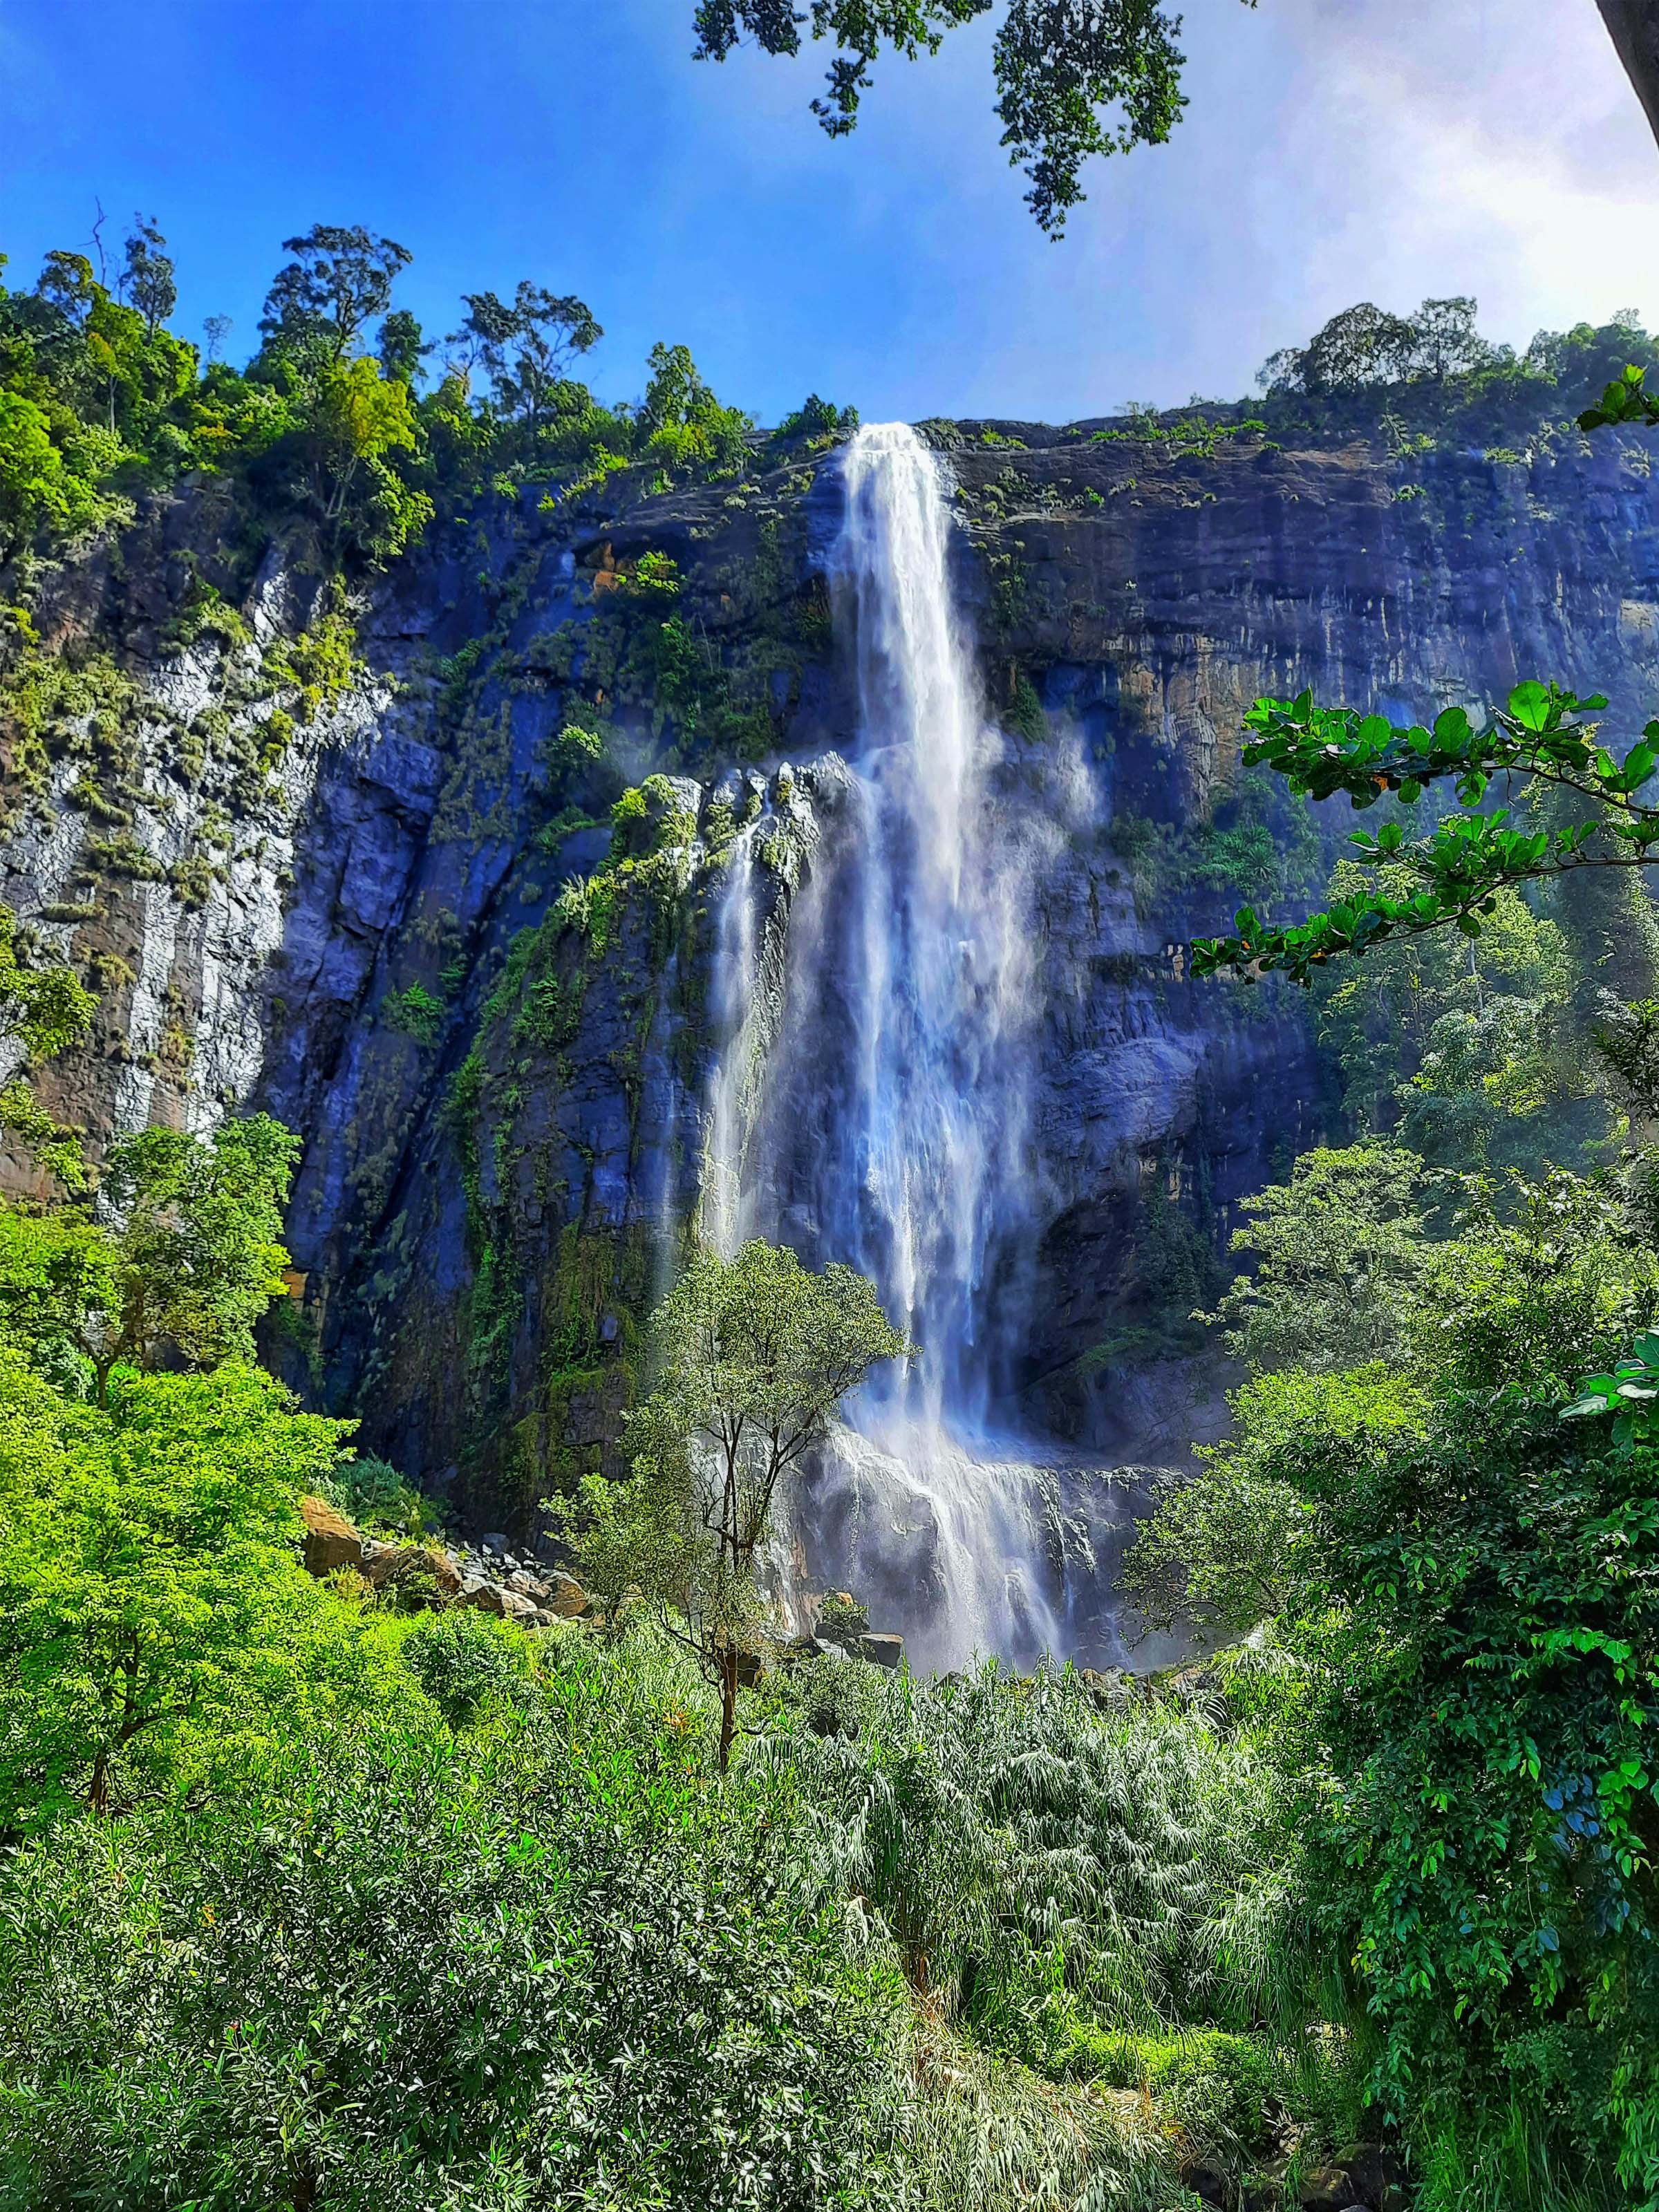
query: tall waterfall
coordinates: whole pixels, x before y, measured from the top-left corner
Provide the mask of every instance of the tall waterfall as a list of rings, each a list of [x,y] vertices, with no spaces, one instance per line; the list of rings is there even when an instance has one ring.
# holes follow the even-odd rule
[[[793,905],[773,1048],[757,1079],[752,1018],[740,1018],[755,970],[754,854],[765,820],[745,830],[732,861],[720,927],[716,1015],[731,1040],[712,1086],[709,1200],[721,1231],[781,1237],[815,1264],[843,1260],[874,1279],[887,1311],[920,1347],[914,1363],[872,1382],[848,1409],[796,1507],[793,1550],[824,1576],[843,1576],[926,1665],[957,1664],[977,1650],[1024,1660],[1075,1644],[1065,1618],[1068,1559],[1090,1553],[1090,1531],[1129,1509],[1097,1489],[1081,1514],[1071,1470],[992,1432],[1019,1293],[1020,1225],[1028,1218],[1028,1079],[1040,1010],[1029,886],[1018,836],[991,804],[1006,744],[988,722],[950,578],[950,485],[941,465],[908,425],[863,428],[842,455],[844,519],[831,569],[837,621],[855,656],[857,720],[836,823]]]
[[[948,578],[949,515],[938,463],[908,425],[861,429],[846,457],[846,520],[837,557],[842,605],[854,626],[859,710],[860,848],[846,889],[854,915],[844,985],[856,1049],[855,1073],[840,1129],[822,1158],[817,1204],[828,1242],[878,1283],[889,1313],[921,1346],[921,1358],[866,1410],[869,1425],[895,1449],[947,1418],[972,1430],[983,1418],[990,1378],[983,1300],[988,1257],[1000,1212],[1021,1172],[1025,1105],[1015,1042],[1033,981],[1013,871],[1000,869],[988,818],[986,771],[992,743]]]

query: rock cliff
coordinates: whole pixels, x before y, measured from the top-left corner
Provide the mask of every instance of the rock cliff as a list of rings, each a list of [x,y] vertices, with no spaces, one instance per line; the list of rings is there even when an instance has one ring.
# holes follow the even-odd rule
[[[120,1128],[263,1105],[304,1136],[289,1233],[296,1272],[271,1350],[313,1400],[363,1416],[365,1442],[455,1496],[476,1524],[522,1531],[539,1495],[612,1453],[645,1313],[703,1204],[713,1122],[750,1114],[787,967],[791,909],[842,836],[852,694],[825,564],[840,514],[834,456],[797,456],[733,486],[547,507],[534,487],[436,535],[345,618],[271,546],[240,604],[227,608],[212,492],[152,506],[117,544],[0,592],[15,601],[1,698],[7,769],[0,895],[46,943],[84,962],[102,994],[93,1042],[50,1072],[46,1101],[98,1141]],[[1303,1006],[1281,990],[1191,982],[1180,949],[1246,896],[1282,911],[1316,893],[1334,836],[1239,772],[1240,714],[1256,693],[1316,690],[1413,713],[1483,701],[1534,672],[1606,691],[1629,726],[1659,689],[1659,495],[1639,451],[1571,440],[1526,465],[1449,452],[1391,459],[1378,443],[1289,453],[1243,439],[1174,460],[1149,441],[1006,422],[937,428],[957,483],[956,562],[1003,742],[996,772],[1019,866],[1033,869],[1041,988],[1030,1170],[1042,1200],[1007,1277],[1020,1320],[1004,1384],[1023,1426],[1124,1457],[1167,1455],[1185,1418],[1158,1362],[1213,1278],[1231,1206],[1319,1135],[1329,1115]],[[758,872],[745,1006],[723,1003],[715,958],[738,842]],[[771,1100],[811,1139],[813,1101]]]

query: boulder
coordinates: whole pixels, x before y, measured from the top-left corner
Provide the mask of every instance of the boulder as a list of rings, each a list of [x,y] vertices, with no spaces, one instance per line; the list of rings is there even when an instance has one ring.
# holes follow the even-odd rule
[[[1352,2197],[1380,2212],[1401,2212],[1407,2201],[1408,2172],[1402,2160],[1393,2152],[1378,2145],[1352,2145],[1340,2152],[1335,2165],[1352,2184]]]
[[[464,1577],[448,1556],[416,1545],[367,1542],[362,1547],[362,1574],[376,1589],[394,1589],[401,1604],[410,1609],[424,1607],[437,1608],[458,1600]]]
[[[532,1622],[537,1609],[530,1599],[498,1583],[477,1577],[469,1577],[461,1583],[456,1602],[527,1626]]]
[[[1114,1668],[1101,1671],[1085,1666],[1078,1670],[1081,1683],[1098,1709],[1104,1711],[1119,1709],[1133,1694],[1133,1680],[1123,1669]]]
[[[303,1558],[307,1571],[319,1577],[343,1567],[362,1568],[365,1548],[364,1540],[354,1524],[336,1507],[319,1498],[309,1495],[300,1498],[297,1505],[305,1528]]]
[[[592,1601],[576,1579],[562,1570],[554,1570],[549,1577],[544,1603],[553,1614],[564,1619],[580,1619],[592,1610]]]
[[[905,1639],[898,1634],[866,1632],[859,1638],[859,1652],[865,1659],[887,1668],[896,1670],[902,1667]]]
[[[1340,2166],[1319,2168],[1306,2176],[1298,2189],[1297,2200],[1303,2212],[1351,2212],[1360,2195],[1352,2175]],[[1366,2212],[1362,2203],[1359,2212]]]
[[[538,1604],[544,1603],[550,1594],[548,1583],[526,1569],[518,1567],[506,1577],[507,1587]]]

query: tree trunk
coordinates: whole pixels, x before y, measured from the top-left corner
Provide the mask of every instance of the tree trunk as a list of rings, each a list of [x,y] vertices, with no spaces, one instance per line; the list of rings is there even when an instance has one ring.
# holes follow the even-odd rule
[[[738,1669],[738,1654],[734,1644],[728,1645],[721,1657],[721,1682],[722,1708],[718,1770],[724,1775],[728,1770],[731,1750],[735,1731],[735,1717]]]
[[[1596,0],[1603,21],[1640,100],[1656,137],[1659,139],[1659,0]]]

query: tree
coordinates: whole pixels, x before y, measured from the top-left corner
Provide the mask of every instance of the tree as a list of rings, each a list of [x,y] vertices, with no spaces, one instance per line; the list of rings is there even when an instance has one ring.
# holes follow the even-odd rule
[[[70,538],[96,527],[109,512],[94,483],[70,466],[52,437],[50,417],[45,410],[23,394],[0,389],[0,553],[9,554],[25,545],[40,528],[51,527]]]
[[[1182,21],[1149,0],[1009,0],[993,47],[996,106],[1012,163],[1024,163],[1032,184],[1026,198],[1040,226],[1053,237],[1062,234],[1066,213],[1083,198],[1078,175],[1087,157],[1165,142],[1188,103],[1180,88],[1184,58],[1174,43]],[[804,29],[813,40],[832,40],[836,51],[828,74],[828,97],[813,100],[812,111],[831,137],[851,132],[874,64],[885,47],[908,59],[937,53],[947,33],[988,14],[994,0],[813,0],[809,14],[790,0],[696,0],[696,58],[723,60],[747,35],[770,56],[798,56]],[[1601,15],[1656,134],[1659,138],[1659,0],[1596,0]]]
[[[22,1055],[25,1071],[31,1061],[54,1056],[82,1040],[89,1029],[96,1002],[70,967],[62,963],[35,964],[20,953],[15,914],[0,905],[0,1048],[9,1045]],[[0,1128],[17,1138],[40,1165],[72,1188],[83,1188],[87,1178],[77,1139],[59,1127],[39,1103],[26,1072],[15,1072],[0,1090]],[[0,393],[0,436],[3,440],[6,395]]]
[[[1399,936],[1376,946],[1364,961],[1325,963],[1311,976],[1311,992],[1319,1039],[1341,1071],[1345,1110],[1362,1133],[1382,1134],[1396,1128],[1407,1146],[1436,1166],[1539,1163],[1545,1146],[1604,1139],[1606,1118],[1594,1109],[1595,1086],[1583,1052],[1582,1028],[1570,1011],[1577,972],[1565,931],[1554,921],[1533,913],[1516,891],[1505,888],[1478,942],[1449,933]],[[1367,879],[1356,863],[1342,860],[1333,872],[1327,895],[1341,901],[1365,889]],[[1398,898],[1416,888],[1405,871],[1382,870],[1377,886]]]
[[[558,295],[522,279],[510,306],[490,291],[463,296],[468,314],[446,343],[462,348],[467,362],[485,370],[502,412],[537,425],[544,419],[572,361],[598,343],[604,331],[586,304],[573,295]]]
[[[282,1388],[258,1370],[233,1363],[209,1376],[125,1376],[105,1412],[68,1405],[9,1348],[0,1349],[0,1832],[34,1826],[75,1801],[105,1814],[211,1771],[245,1784],[246,1737],[271,1710],[326,1704],[358,1668],[351,1629],[300,1564],[295,1492],[325,1480],[350,1424],[294,1413]]]
[[[1659,1690],[1659,1527],[1654,1450],[1638,1423],[1601,1422],[1617,1392],[1590,1391],[1577,1430],[1559,1417],[1565,1378],[1581,1353],[1606,1359],[1659,1298],[1659,1270],[1635,1212],[1611,1178],[1553,1174],[1503,1193],[1480,1183],[1456,1237],[1431,1246],[1404,1358],[1341,1373],[1269,1372],[1233,1394],[1234,1431],[1163,1504],[1132,1548],[1125,1580],[1150,1621],[1195,1618],[1281,1651],[1285,1673],[1267,1701],[1285,1775],[1304,1777],[1302,1831],[1309,1911],[1333,1963],[1358,1972],[1360,1997],[1379,2034],[1370,2087],[1429,2171],[1526,2176],[1528,2159],[1652,2187],[1659,2136],[1653,1867],[1659,1844],[1650,1717]],[[1309,1283],[1304,1310],[1316,1332],[1331,1284]],[[1658,1373],[1637,1379],[1633,1399],[1659,1397]]]
[[[1429,1410],[1424,1387],[1378,1361],[1338,1372],[1271,1371],[1256,1375],[1229,1395],[1233,1431],[1222,1444],[1194,1448],[1200,1471],[1176,1486],[1140,1526],[1126,1559],[1121,1583],[1147,1627],[1170,1631],[1183,1625],[1241,1638],[1285,1615],[1311,1569],[1306,1554],[1308,1507],[1282,1471],[1285,1453],[1313,1436],[1335,1449],[1358,1437],[1402,1431],[1419,1435]]]
[[[313,348],[279,356],[272,370],[289,425],[258,462],[258,475],[307,506],[331,562],[352,555],[369,567],[385,565],[419,536],[434,511],[431,495],[410,482],[396,464],[401,457],[418,455],[422,441],[422,422],[407,380],[382,373],[380,363],[367,355],[347,359]]]
[[[1423,1162],[1416,1155],[1376,1139],[1343,1149],[1318,1149],[1297,1160],[1289,1184],[1273,1185],[1239,1205],[1250,1221],[1233,1232],[1231,1249],[1260,1254],[1255,1276],[1239,1276],[1208,1320],[1224,1324],[1227,1351],[1258,1367],[1292,1365],[1316,1370],[1349,1369],[1373,1360],[1399,1360],[1409,1342],[1412,1308],[1427,1286],[1427,1260],[1423,1238]]]
[[[702,1249],[651,1320],[650,1360],[658,1379],[649,1396],[628,1416],[624,1440],[635,1473],[623,1486],[590,1476],[573,1516],[579,1564],[617,1607],[632,1582],[674,1638],[692,1650],[721,1694],[720,1769],[729,1765],[743,1657],[755,1645],[762,1609],[754,1577],[781,1480],[795,1471],[844,1399],[879,1361],[906,1356],[911,1347],[884,1316],[868,1279],[838,1264],[814,1273],[787,1250],[751,1242],[730,1260]]]
[[[274,347],[290,350],[317,343],[337,363],[351,352],[366,322],[386,310],[395,278],[413,258],[406,248],[359,225],[349,228],[317,224],[306,234],[283,241],[283,252],[295,257],[273,278],[259,327]]]
[[[45,254],[41,274],[36,284],[36,295],[55,311],[72,330],[83,328],[98,290],[89,259],[82,254],[55,248]]]
[[[1498,351],[1480,337],[1474,324],[1477,304],[1472,297],[1425,300],[1413,317],[1396,316],[1365,301],[1340,313],[1328,322],[1305,348],[1284,349],[1272,356],[1259,374],[1259,382],[1270,392],[1319,395],[1419,381],[1444,382],[1449,376],[1470,374],[1498,359]]]
[[[118,1228],[79,1231],[64,1217],[11,1217],[6,1225],[16,1291],[0,1285],[0,1310],[26,1343],[40,1343],[41,1330],[57,1324],[92,1367],[101,1403],[115,1366],[128,1359],[149,1368],[167,1346],[198,1368],[228,1358],[252,1358],[254,1322],[283,1287],[283,1210],[300,1139],[267,1115],[250,1115],[200,1138],[175,1128],[145,1128],[110,1146],[101,1191]],[[96,1251],[100,1238],[112,1249],[107,1264]]]
[[[0,1345],[20,1353],[32,1368],[70,1395],[80,1395],[85,1362],[104,1346],[120,1304],[119,1257],[114,1237],[76,1206],[40,1209],[0,1202]]]
[[[1024,166],[1031,185],[1026,198],[1041,228],[1055,238],[1062,234],[1067,213],[1084,198],[1077,177],[1086,158],[1165,142],[1187,103],[1179,88],[1184,58],[1175,43],[1181,20],[1150,0],[1010,0],[993,48],[997,110],[1011,163]],[[769,55],[798,55],[805,27],[813,40],[832,40],[836,51],[828,74],[828,96],[812,101],[813,111],[831,137],[851,132],[874,64],[884,48],[909,59],[937,53],[946,33],[988,13],[994,0],[814,0],[809,16],[786,0],[699,0],[695,16],[697,58],[723,60],[746,34]]]
[[[650,377],[638,416],[646,434],[644,453],[677,469],[705,469],[717,474],[733,474],[746,459],[750,419],[737,408],[723,406],[697,370],[688,346],[656,343],[649,356]]]
[[[384,319],[379,333],[378,356],[382,377],[411,386],[418,384],[424,377],[423,360],[433,349],[431,342],[424,340],[420,322],[407,310],[396,310]]]
[[[167,242],[153,218],[135,215],[135,228],[126,239],[122,293],[144,319],[148,337],[154,339],[160,325],[169,319],[178,301],[173,262],[163,252]]]

